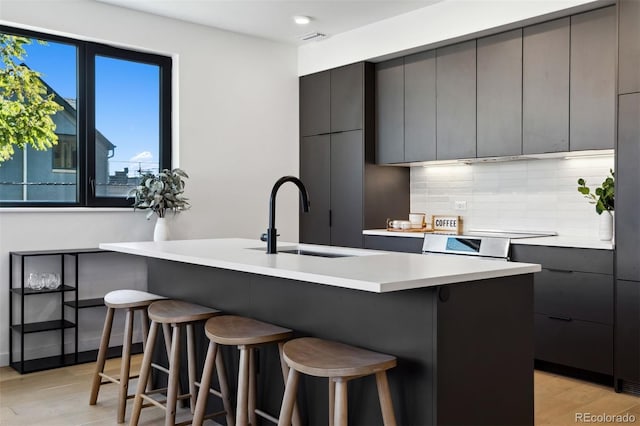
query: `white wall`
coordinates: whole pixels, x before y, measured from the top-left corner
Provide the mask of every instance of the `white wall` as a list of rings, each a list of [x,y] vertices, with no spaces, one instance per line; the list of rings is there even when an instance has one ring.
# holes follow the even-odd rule
[[[602,183],[614,165],[613,156],[599,158],[559,159],[548,159],[467,165],[416,167],[411,168],[411,191],[410,206],[412,212],[424,212],[430,215],[459,215],[463,217],[464,229],[493,229],[508,230],[553,231],[563,236],[598,240],[599,217],[594,208],[577,190],[577,179],[583,177],[592,191]],[[466,210],[455,210],[455,201],[466,201]]]
[[[364,60],[371,60],[400,52],[416,49],[471,34],[575,7],[585,6],[599,2],[592,0],[444,0],[433,5],[336,35],[318,42],[310,42],[301,46],[298,52],[298,74],[304,75]]]
[[[276,179],[282,175],[298,173],[298,141],[296,48],[259,39],[124,9],[87,0],[0,0],[0,23],[173,55],[174,59],[174,151],[177,164],[190,174],[186,192],[193,206],[191,210],[178,216],[171,227],[174,238],[202,238],[235,236],[255,238],[266,229],[269,191]],[[8,251],[98,246],[99,242],[145,240],[151,239],[153,222],[144,221],[144,215],[129,210],[119,211],[12,212],[7,209],[0,211],[0,289],[7,289]],[[295,186],[286,186],[280,191],[277,226],[283,240],[298,241],[298,202]],[[6,365],[8,345],[7,315],[0,315],[0,365]],[[7,291],[0,291],[0,313],[8,310]]]

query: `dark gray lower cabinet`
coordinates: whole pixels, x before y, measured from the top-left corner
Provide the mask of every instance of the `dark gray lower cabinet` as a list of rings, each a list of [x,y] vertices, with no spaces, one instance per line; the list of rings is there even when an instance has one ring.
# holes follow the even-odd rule
[[[364,248],[369,249],[400,252],[415,253],[422,253],[423,238],[409,237],[385,236],[368,235],[364,235]]]
[[[613,327],[609,325],[577,320],[569,320],[565,318],[535,313],[535,338],[534,343],[535,359],[607,375],[613,375]]]
[[[624,382],[630,382],[636,385],[636,393],[640,387],[640,282],[630,281],[618,280],[616,284],[616,314],[615,369],[616,389],[624,388]]]
[[[614,331],[614,298],[613,251],[604,250],[520,245],[515,243],[512,248],[512,260],[542,264],[543,270],[534,276],[535,343],[535,358],[538,360],[606,375],[612,377],[614,369],[613,357]]]

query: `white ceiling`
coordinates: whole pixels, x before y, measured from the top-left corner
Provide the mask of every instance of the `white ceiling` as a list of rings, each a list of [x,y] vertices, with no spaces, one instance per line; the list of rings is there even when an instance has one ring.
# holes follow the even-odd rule
[[[319,32],[331,36],[431,5],[443,0],[302,0],[292,1],[270,0],[96,0],[101,2],[236,32],[296,45],[308,42],[299,41],[299,36],[313,32]],[[295,15],[304,15],[312,18],[311,24],[303,26],[296,25],[291,18]]]

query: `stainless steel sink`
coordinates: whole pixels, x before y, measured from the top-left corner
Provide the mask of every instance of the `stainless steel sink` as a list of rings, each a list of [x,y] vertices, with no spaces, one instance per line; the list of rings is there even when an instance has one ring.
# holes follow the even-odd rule
[[[284,253],[300,255],[313,256],[329,258],[352,257],[352,255],[341,254],[321,252],[316,251],[312,251],[301,249],[286,249],[282,250],[278,250],[279,253]]]
[[[300,255],[321,257],[330,258],[352,257],[356,255],[344,254],[330,253],[318,251],[309,250],[292,247],[283,247],[278,249],[278,253],[282,253]],[[267,251],[263,246],[258,248],[250,248],[253,250]]]

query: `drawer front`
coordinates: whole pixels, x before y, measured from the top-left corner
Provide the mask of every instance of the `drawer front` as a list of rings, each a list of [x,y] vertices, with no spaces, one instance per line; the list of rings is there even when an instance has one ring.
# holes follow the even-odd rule
[[[542,264],[543,268],[606,274],[613,275],[613,251],[607,250],[539,246],[530,246],[514,244],[511,247],[511,258],[515,261]]]
[[[407,237],[394,237],[365,235],[364,240],[365,248],[369,249],[413,253],[422,253],[423,239],[421,238]]]
[[[559,271],[545,269],[534,275],[534,294],[535,302],[534,309],[536,313],[580,320],[592,321],[607,324],[613,324],[613,276],[609,275],[591,273]]]
[[[545,315],[535,313],[535,358],[541,360],[609,375],[613,375],[613,326],[594,323],[575,320],[567,321],[552,319]]]

